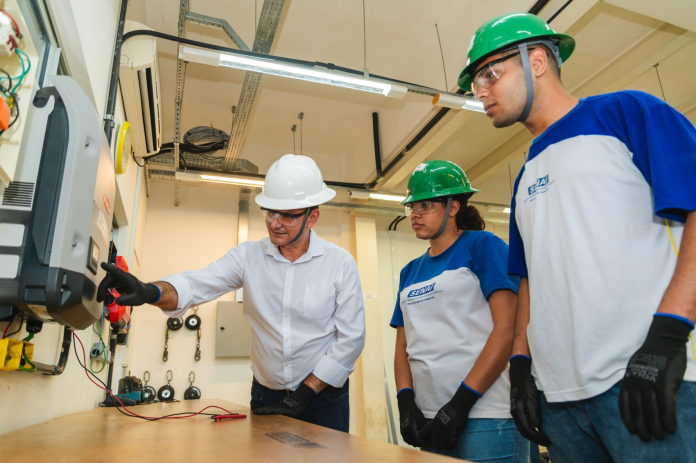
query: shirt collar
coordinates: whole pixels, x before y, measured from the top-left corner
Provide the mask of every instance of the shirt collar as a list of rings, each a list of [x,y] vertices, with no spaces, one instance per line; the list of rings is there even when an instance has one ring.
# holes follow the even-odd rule
[[[312,230],[310,230],[309,241],[309,247],[306,253],[293,263],[300,263],[308,261],[315,257],[320,256],[324,254],[324,249],[323,240]],[[266,254],[274,258],[274,260],[281,262],[289,262],[280,252],[277,246],[273,245],[269,238],[266,244]]]

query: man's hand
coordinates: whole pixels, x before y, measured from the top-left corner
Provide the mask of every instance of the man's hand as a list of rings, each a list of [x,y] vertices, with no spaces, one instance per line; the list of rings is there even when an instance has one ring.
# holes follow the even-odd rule
[[[531,359],[525,356],[517,355],[510,359],[511,405],[511,414],[521,435],[532,442],[547,447],[551,446],[551,441],[546,435],[541,432],[541,413],[539,396],[540,394],[531,375]]]
[[[294,418],[299,418],[306,410],[311,402],[318,394],[310,387],[303,383],[301,383],[297,390],[286,397],[277,404],[258,408],[252,411],[257,415],[282,415]]]
[[[440,409],[433,420],[426,425],[420,433],[420,438],[431,440],[435,448],[441,450],[452,450],[456,445],[458,437],[464,430],[468,421],[468,416],[471,409],[480,397],[480,395],[467,387],[462,383],[451,400]]]
[[[159,301],[161,294],[160,290],[155,284],[145,284],[133,275],[106,263],[102,263],[101,267],[108,273],[100,283],[97,292],[97,302],[101,302],[105,300],[110,289],[115,288],[121,296],[116,299],[117,304],[125,306],[139,306],[145,304],[153,304]]]
[[[433,445],[430,442],[420,437],[419,432],[425,425],[425,419],[423,414],[415,402],[415,394],[413,390],[409,388],[404,388],[397,395],[398,407],[399,411],[400,429],[401,434],[405,442],[410,445],[416,447],[429,447]]]
[[[665,432],[674,433],[677,428],[677,413],[676,408],[677,392],[683,380],[686,368],[686,344],[693,325],[680,317],[674,318],[657,314],[654,318],[645,341],[629,361],[619,394],[619,406],[623,422],[631,434],[636,434],[645,442],[649,442],[652,434],[657,440],[663,440],[666,436]]]

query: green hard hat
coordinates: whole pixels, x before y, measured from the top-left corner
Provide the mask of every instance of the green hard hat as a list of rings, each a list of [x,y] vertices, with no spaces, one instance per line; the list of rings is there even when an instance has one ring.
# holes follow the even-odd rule
[[[451,161],[437,160],[423,162],[415,168],[410,177],[408,184],[407,196],[400,204],[406,204],[412,202],[453,195],[479,192],[479,190],[474,189],[462,169]]]
[[[569,35],[557,33],[542,19],[535,15],[527,13],[513,13],[498,17],[487,22],[480,27],[472,37],[467,55],[467,65],[460,74],[458,81],[459,87],[466,91],[470,91],[471,73],[476,70],[479,61],[489,55],[503,50],[517,43],[535,40],[549,40],[557,44],[561,62],[565,62],[575,49],[575,39]]]

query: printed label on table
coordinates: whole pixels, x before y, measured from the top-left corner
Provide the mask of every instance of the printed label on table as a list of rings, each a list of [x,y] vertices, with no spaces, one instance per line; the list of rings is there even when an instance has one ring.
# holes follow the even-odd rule
[[[300,447],[324,447],[319,444],[311,442],[307,439],[301,437],[287,432],[269,432],[271,433],[266,433],[266,435],[282,443]]]

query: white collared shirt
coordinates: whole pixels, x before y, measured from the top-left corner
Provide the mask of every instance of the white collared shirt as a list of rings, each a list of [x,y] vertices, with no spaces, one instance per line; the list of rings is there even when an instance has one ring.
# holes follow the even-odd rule
[[[257,381],[268,388],[295,390],[310,373],[331,386],[341,387],[354,369],[354,364],[364,347],[365,333],[365,317],[361,286],[355,260],[347,251],[320,238],[315,232],[311,231],[308,251],[293,263],[287,260],[267,237],[259,241],[247,241],[230,250],[220,259],[201,270],[193,270],[162,278],[176,289],[178,296],[178,310],[164,312],[171,317],[180,317],[191,307],[213,300],[229,292],[244,288],[243,314],[251,327],[251,369]]]

